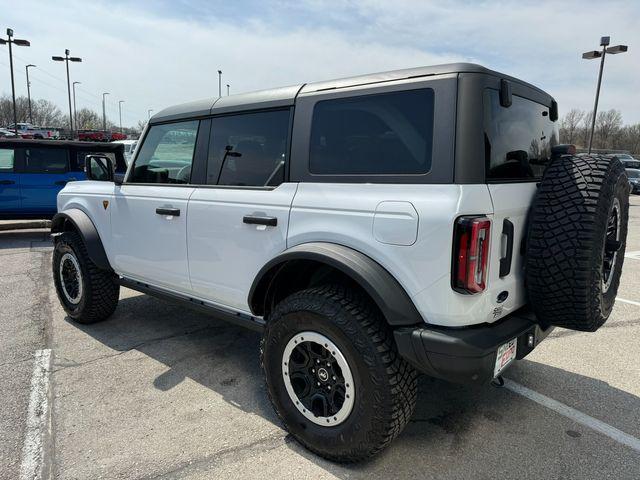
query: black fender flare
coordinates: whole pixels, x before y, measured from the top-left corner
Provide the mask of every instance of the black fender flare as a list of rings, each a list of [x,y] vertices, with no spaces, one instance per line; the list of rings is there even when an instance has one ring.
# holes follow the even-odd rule
[[[79,209],[68,209],[55,215],[52,220],[51,231],[52,234],[60,233],[69,230],[68,224],[71,224],[74,230],[78,232],[86,246],[89,257],[96,266],[105,270],[112,270],[111,266],[103,246],[102,242],[95,226],[87,214],[83,211]]]
[[[376,304],[389,324],[393,326],[404,326],[424,323],[424,319],[418,311],[410,297],[402,286],[384,267],[368,256],[356,250],[342,245],[323,242],[314,242],[297,245],[286,250],[263,266],[256,276],[249,292],[248,303],[254,315],[263,316],[267,309],[267,302],[272,284],[276,282],[279,273],[288,262],[294,260],[310,260],[325,264],[338,270],[349,277],[362,287]]]

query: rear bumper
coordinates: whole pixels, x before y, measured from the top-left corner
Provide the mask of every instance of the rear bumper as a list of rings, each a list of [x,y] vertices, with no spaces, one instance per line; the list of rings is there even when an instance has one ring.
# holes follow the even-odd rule
[[[493,324],[487,324],[458,329],[432,326],[400,328],[393,332],[400,355],[420,371],[431,376],[458,383],[485,383],[493,378],[498,347],[512,339],[517,338],[517,359],[524,358],[552,331],[553,327],[542,328],[537,322],[534,314],[527,310],[522,309]]]

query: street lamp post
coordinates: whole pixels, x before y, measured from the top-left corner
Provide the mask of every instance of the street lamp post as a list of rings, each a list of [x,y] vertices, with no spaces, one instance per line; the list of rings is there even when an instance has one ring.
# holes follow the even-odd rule
[[[106,131],[106,117],[105,100],[105,96],[110,94],[108,93],[110,92],[103,92],[102,95],[102,100],[103,120],[103,131],[107,132]]]
[[[124,104],[124,100],[119,100],[119,117],[120,131],[121,135],[123,133],[122,124],[122,111],[121,106],[123,102]]]
[[[609,48],[610,40],[610,36],[603,36],[600,41],[601,51],[596,50],[583,53],[581,58],[590,60],[592,59],[601,58],[594,105],[589,143],[588,148],[588,153],[591,154],[598,104],[601,84],[605,58],[606,54],[615,54],[627,52],[628,48],[626,45],[617,45]]]
[[[11,28],[7,28],[6,32],[7,36],[7,40],[0,38],[0,44],[8,44],[9,46],[10,71],[12,91],[13,112],[14,122],[14,131],[17,137],[18,134],[17,119],[16,103],[15,96],[15,89],[13,67],[12,48],[12,44],[19,46],[30,46],[30,42],[26,40],[22,39],[13,39],[13,31]]]
[[[29,120],[30,123],[33,124],[32,113],[31,100],[30,91],[29,70],[30,67],[36,67],[36,65],[31,64],[27,64],[25,68],[26,72],[27,88],[28,98]]]
[[[78,81],[74,81],[72,85],[73,95],[73,109],[74,123],[76,127],[76,129],[78,129],[77,116],[77,110],[76,97],[75,88],[76,84],[80,84],[82,83]]]
[[[66,65],[67,84],[68,90],[69,116],[70,133],[72,138],[74,137],[73,120],[72,112],[71,91],[71,86],[69,72],[69,62],[82,62],[82,59],[79,57],[70,57],[69,54],[70,53],[69,49],[65,49],[65,57],[57,56],[52,56],[52,60],[57,61],[64,61]]]
[[[149,109],[148,112],[148,121],[150,120],[151,112],[153,112],[153,109]]]
[[[218,70],[219,84],[219,99],[221,96],[221,87],[222,71],[220,70]]]
[[[230,89],[230,85],[228,84],[226,84],[227,92],[227,96],[229,96]]]

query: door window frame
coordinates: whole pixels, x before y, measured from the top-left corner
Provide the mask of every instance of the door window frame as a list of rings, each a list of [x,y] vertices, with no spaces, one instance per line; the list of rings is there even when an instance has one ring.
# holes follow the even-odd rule
[[[149,124],[145,130],[144,134],[136,146],[136,155],[128,169],[122,185],[134,185],[164,187],[185,187],[192,188],[196,186],[200,187],[202,183],[206,180],[206,166],[208,147],[211,125],[211,116],[195,116],[193,117],[188,117]],[[144,143],[151,129],[156,126],[167,125],[189,122],[190,121],[199,121],[191,166],[191,175],[189,183],[156,183],[136,182],[130,181],[139,158],[139,154]],[[139,144],[141,148],[137,148]]]

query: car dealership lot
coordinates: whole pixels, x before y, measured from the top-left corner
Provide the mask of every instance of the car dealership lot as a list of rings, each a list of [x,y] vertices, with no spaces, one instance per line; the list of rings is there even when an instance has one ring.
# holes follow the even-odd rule
[[[611,318],[595,335],[558,329],[535,352],[506,372],[512,389],[522,385],[536,394],[537,402],[506,388],[458,386],[423,377],[419,384],[418,407],[410,425],[392,446],[369,462],[347,466],[331,464],[302,449],[283,432],[268,402],[258,361],[258,334],[123,288],[115,317],[101,324],[82,326],[69,322],[55,297],[50,274],[51,245],[46,230],[0,231],[0,435],[0,478],[13,479],[42,467],[56,478],[90,479],[105,478],[388,478],[640,478],[640,347],[637,342],[640,332],[640,197],[631,197],[628,252],[617,303]]]

